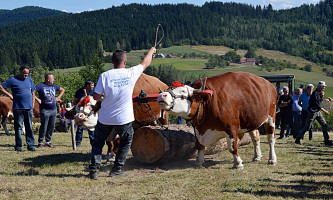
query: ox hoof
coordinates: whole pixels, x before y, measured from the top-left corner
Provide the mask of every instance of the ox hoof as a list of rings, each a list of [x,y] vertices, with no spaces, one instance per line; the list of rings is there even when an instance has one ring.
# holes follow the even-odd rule
[[[202,167],[204,162],[202,162],[196,161],[195,164],[197,167]]]
[[[275,160],[270,160],[269,159],[268,164],[271,165],[275,166],[277,163],[277,161]]]
[[[244,165],[235,165],[234,164],[233,169],[243,170],[244,169]]]
[[[254,157],[252,161],[255,162],[262,160],[261,159],[261,157]]]

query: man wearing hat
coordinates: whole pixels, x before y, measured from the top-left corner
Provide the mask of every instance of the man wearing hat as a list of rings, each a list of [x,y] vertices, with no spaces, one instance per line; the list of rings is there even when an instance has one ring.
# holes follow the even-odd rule
[[[323,99],[324,95],[324,91],[326,87],[326,85],[324,81],[319,81],[319,82],[316,89],[311,95],[309,101],[308,112],[308,116],[305,125],[298,136],[295,141],[296,144],[300,144],[300,141],[304,134],[310,127],[314,120],[317,120],[322,127],[323,134],[325,142],[325,145],[332,145],[332,143],[329,139],[329,136],[327,130],[327,124],[321,112],[319,111],[324,111],[324,114],[329,115],[329,112],[320,105]],[[329,97],[326,100],[332,103],[333,99]]]
[[[306,92],[303,93],[299,98],[298,104],[302,107],[301,118],[301,130],[304,127],[308,116],[308,112],[309,100],[311,95],[313,91],[314,86],[312,84],[308,84],[306,87]],[[309,130],[309,140],[312,140],[313,126],[311,122]]]

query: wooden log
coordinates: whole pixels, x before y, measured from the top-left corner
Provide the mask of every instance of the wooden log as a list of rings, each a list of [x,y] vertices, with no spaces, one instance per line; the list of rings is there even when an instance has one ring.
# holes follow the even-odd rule
[[[140,128],[135,131],[132,144],[131,149],[133,155],[139,162],[146,163],[151,163],[162,162],[177,159],[188,159],[193,157],[196,155],[195,138],[193,127],[191,127],[184,125],[169,125],[167,130],[166,130],[160,126],[145,126]],[[205,154],[208,155],[217,153],[222,151],[227,150],[227,143],[226,138],[223,138],[214,145],[210,147],[206,148]],[[251,143],[251,138],[247,132],[241,139],[237,145],[241,146]]]
[[[210,147],[206,147],[205,151],[205,155],[209,155],[217,153],[228,149],[227,142],[226,138],[222,138],[214,145]],[[245,133],[243,137],[239,140],[238,146],[243,146],[252,143],[251,137],[250,137],[249,133]]]
[[[187,159],[193,157],[196,151],[195,142],[195,138],[193,134],[188,132],[189,128],[182,129],[182,126],[168,126],[167,130],[159,126],[145,126],[136,130],[134,134],[131,149],[133,155],[139,162],[146,163],[159,163],[170,160],[177,159]]]

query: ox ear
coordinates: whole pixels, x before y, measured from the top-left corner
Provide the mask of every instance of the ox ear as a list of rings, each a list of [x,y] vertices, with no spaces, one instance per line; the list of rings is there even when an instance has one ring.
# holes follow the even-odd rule
[[[190,100],[196,102],[201,103],[206,102],[210,100],[211,98],[211,94],[207,93],[198,93],[200,94],[193,93],[195,94],[192,94],[190,98],[192,99]]]

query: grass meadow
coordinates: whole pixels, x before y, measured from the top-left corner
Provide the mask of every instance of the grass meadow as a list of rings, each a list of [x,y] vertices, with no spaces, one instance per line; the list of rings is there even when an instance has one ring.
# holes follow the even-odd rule
[[[195,159],[172,161],[160,164],[141,164],[134,158],[130,152],[124,169],[130,176],[112,178],[108,176],[111,165],[103,161],[98,180],[90,180],[87,176],[89,171],[88,167],[90,160],[90,146],[87,132],[84,132],[83,144],[76,151],[72,150],[70,133],[63,133],[55,132],[52,141],[56,148],[41,148],[34,152],[27,151],[21,152],[14,151],[14,138],[13,129],[10,136],[1,133],[0,140],[1,161],[0,166],[0,199],[113,199],[224,199],[333,199],[333,147],[324,146],[322,133],[314,132],[314,141],[309,141],[306,134],[301,146],[294,144],[294,140],[290,138],[276,141],[276,151],[278,162],[276,166],[267,165],[269,149],[265,134],[261,136],[262,161],[252,163],[253,149],[253,144],[240,147],[239,153],[244,162],[244,171],[232,169],[233,163],[231,154],[227,151],[223,151],[216,154],[206,156],[206,161],[202,168],[194,165]],[[333,139],[333,133],[329,134]]]

